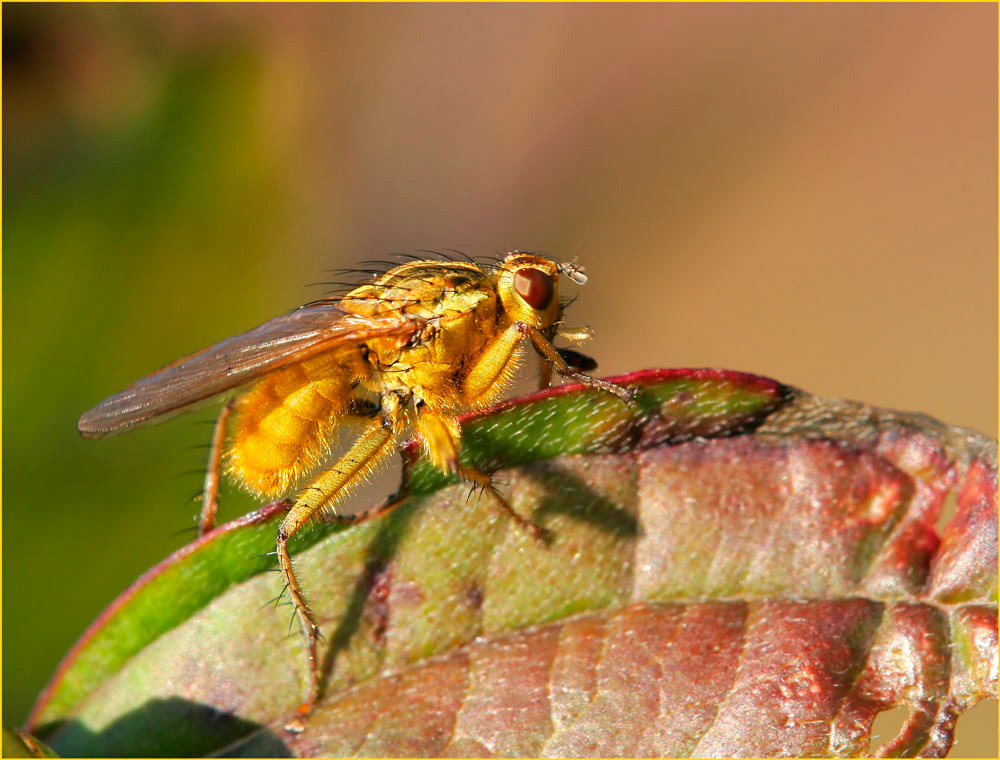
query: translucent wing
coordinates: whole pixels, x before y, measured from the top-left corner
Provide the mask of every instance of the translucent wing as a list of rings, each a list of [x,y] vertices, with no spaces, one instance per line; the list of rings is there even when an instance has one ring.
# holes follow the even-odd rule
[[[321,303],[304,307],[271,320],[249,331],[179,360],[134,383],[121,392],[108,398],[80,417],[77,427],[82,436],[93,438],[107,436],[185,409],[192,405],[250,382],[266,374],[338,347],[361,342],[374,337],[393,336],[408,338],[421,328],[420,321],[395,315],[381,318],[368,318],[345,312],[334,303]]]

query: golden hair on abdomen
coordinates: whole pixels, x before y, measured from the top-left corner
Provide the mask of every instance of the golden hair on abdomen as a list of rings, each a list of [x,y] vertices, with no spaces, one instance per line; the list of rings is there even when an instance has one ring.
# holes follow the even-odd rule
[[[267,498],[282,496],[304,475],[316,468],[328,456],[330,439],[338,420],[345,414],[353,385],[368,371],[358,351],[343,351],[323,355],[265,377],[236,401],[237,416],[226,470],[252,492]]]

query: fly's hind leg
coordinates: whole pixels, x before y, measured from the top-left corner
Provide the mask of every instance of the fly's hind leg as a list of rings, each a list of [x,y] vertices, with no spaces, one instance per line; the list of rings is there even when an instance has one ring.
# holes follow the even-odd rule
[[[213,529],[218,509],[218,497],[223,450],[227,434],[228,422],[234,408],[234,403],[231,399],[222,408],[213,429],[213,434],[210,446],[208,462],[201,497],[202,504],[199,520],[199,536],[203,535]]]
[[[456,418],[433,411],[425,405],[419,407],[417,425],[425,441],[431,462],[442,470],[452,473],[482,490],[491,494],[493,502],[503,511],[523,530],[536,540],[543,542],[548,538],[544,529],[518,514],[494,486],[490,474],[462,464],[459,460],[460,427]]]
[[[276,543],[276,552],[287,590],[305,637],[309,671],[309,690],[306,702],[301,705],[298,712],[303,716],[311,712],[320,695],[320,662],[317,650],[320,633],[295,574],[287,543],[310,519],[330,509],[383,460],[390,453],[401,429],[401,416],[394,405],[391,410],[369,424],[359,439],[344,456],[300,493],[279,527]]]

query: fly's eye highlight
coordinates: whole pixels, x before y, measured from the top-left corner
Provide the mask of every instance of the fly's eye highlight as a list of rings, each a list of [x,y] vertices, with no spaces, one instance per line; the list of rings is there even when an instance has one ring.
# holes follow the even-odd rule
[[[551,277],[545,272],[538,269],[525,267],[517,271],[514,276],[514,287],[519,296],[530,306],[537,311],[545,311],[551,303],[554,295],[554,285]]]

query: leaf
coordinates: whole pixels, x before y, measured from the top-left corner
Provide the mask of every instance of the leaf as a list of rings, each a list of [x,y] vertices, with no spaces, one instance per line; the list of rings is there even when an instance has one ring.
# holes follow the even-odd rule
[[[382,518],[349,529],[321,525],[299,542],[296,566],[326,638],[327,695],[298,736],[283,730],[306,691],[301,636],[288,634],[288,608],[266,607],[281,587],[269,556],[281,507],[272,505],[204,536],[148,572],[102,615],[72,650],[37,704],[30,725],[62,755],[459,755],[680,756],[863,755],[876,714],[902,704],[911,714],[887,754],[940,756],[949,750],[955,717],[980,699],[997,696],[997,448],[994,440],[923,417],[880,410],[853,402],[824,401],[763,378],[718,370],[645,371],[616,380],[643,388],[634,404],[578,387],[555,389],[469,416],[463,422],[463,460],[494,470],[513,508],[550,531],[550,546],[535,542],[493,505],[431,467],[410,445],[406,503]],[[934,523],[950,500],[957,510],[939,536]]]

